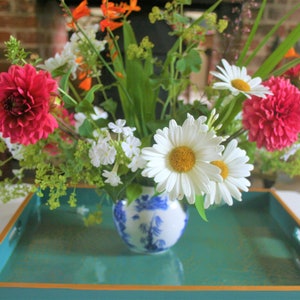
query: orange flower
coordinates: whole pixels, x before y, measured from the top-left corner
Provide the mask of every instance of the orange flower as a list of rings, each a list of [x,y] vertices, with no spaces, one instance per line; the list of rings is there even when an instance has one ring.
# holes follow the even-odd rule
[[[90,14],[90,10],[87,6],[87,0],[84,0],[73,10],[72,15],[72,20],[71,22],[67,24],[70,28],[75,29],[76,29],[76,27],[75,22],[79,19],[85,16],[89,16]]]
[[[92,80],[90,76],[89,78],[89,74],[92,72],[88,69],[87,70],[87,65],[84,64],[84,61],[82,56],[80,56],[76,58],[76,63],[80,65],[81,70],[82,71],[78,72],[78,77],[79,81],[81,81],[79,85],[79,88],[86,91],[90,90],[92,84]]]
[[[116,73],[115,71],[116,76],[120,78],[125,78],[123,74],[122,73],[117,71]]]
[[[137,0],[130,0],[130,4],[129,5],[125,3],[121,2],[119,6],[114,3],[106,0],[102,0],[101,10],[105,18],[105,19],[100,22],[101,30],[103,31],[107,28],[108,28],[113,31],[114,30],[120,27],[124,24],[121,22],[116,22],[117,19],[120,19],[126,17],[133,11],[140,11],[141,7],[137,6]]]
[[[300,56],[295,50],[295,48],[290,48],[292,49],[289,49],[287,53],[286,53],[284,57],[287,58],[295,58],[300,57]]]
[[[92,82],[92,78],[90,77],[86,77],[85,79],[80,82],[79,87],[80,88],[83,90],[88,91],[91,89]]]
[[[123,7],[124,6],[120,6],[114,5],[116,4],[112,2],[108,2],[105,0],[102,1],[101,9],[103,14],[106,19],[110,19],[112,20],[117,19],[122,17],[126,11]]]
[[[108,28],[112,31],[118,28],[123,26],[123,23],[122,22],[118,22],[112,21],[108,19],[103,19],[105,20],[100,21],[100,27],[102,32],[106,30],[106,28]]]
[[[130,0],[130,4],[129,5],[125,3],[123,5],[127,12],[126,16],[127,14],[127,16],[133,11],[140,11],[141,9],[141,7],[137,5],[137,1],[139,0]]]

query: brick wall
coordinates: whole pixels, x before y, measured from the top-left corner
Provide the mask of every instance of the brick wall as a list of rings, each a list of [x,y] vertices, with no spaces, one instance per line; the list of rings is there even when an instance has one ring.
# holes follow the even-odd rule
[[[57,51],[61,49],[66,40],[67,36],[65,28],[65,22],[57,1],[53,0],[0,0],[0,71],[6,71],[8,67],[8,63],[5,61],[4,52],[4,41],[8,40],[10,35],[13,35],[22,42],[22,45],[31,52],[39,54],[43,59],[53,55]]]
[[[0,0],[0,71],[6,71],[8,66],[3,53],[4,46],[3,42],[7,40],[11,34],[19,38],[27,50],[38,53],[43,58],[48,58],[61,49],[67,38],[64,19],[57,0]],[[254,45],[258,43],[270,29],[293,5],[298,4],[299,0],[269,0],[258,32],[255,38]],[[219,41],[215,50],[215,61],[218,61],[224,50],[224,46],[229,48],[226,54],[228,60],[234,60],[235,56],[236,50],[242,47],[245,28],[239,27],[235,33],[233,42],[228,46],[224,40]],[[246,28],[250,28],[253,21],[253,17],[249,19],[249,3],[256,3],[257,5],[252,5],[251,13],[254,17],[261,2],[260,0],[248,0],[240,1],[232,0],[232,2],[243,3],[242,16],[242,23]],[[279,38],[283,38],[292,27],[299,23],[299,18],[296,13],[284,24],[278,33]],[[269,54],[273,43],[269,43],[259,54],[249,67],[251,73]]]
[[[255,48],[264,37],[271,29],[290,9],[297,4],[299,4],[299,0],[268,0],[266,8],[262,18],[261,23],[254,40],[252,46],[250,50]],[[242,15],[243,29],[240,27],[241,37],[232,49],[239,49],[244,45],[247,34],[244,34],[245,32],[250,30],[253,23],[255,17],[259,9],[261,1],[257,0],[247,0],[249,1],[244,1]],[[261,65],[262,63],[268,56],[270,54],[275,43],[275,36],[269,42],[258,54],[253,60],[248,69],[250,73],[257,69],[257,66]],[[284,39],[289,32],[292,28],[299,24],[299,15],[300,11],[298,9],[298,12],[294,13],[281,27],[277,32],[276,35],[279,41]],[[234,55],[229,56],[232,58]]]

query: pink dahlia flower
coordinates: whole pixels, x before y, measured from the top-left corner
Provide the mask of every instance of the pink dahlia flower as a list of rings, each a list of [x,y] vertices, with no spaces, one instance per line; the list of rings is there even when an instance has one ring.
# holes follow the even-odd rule
[[[284,76],[288,78],[295,78],[293,77],[299,78],[300,74],[300,64],[299,64],[296,66],[291,68],[284,73]]]
[[[280,150],[293,144],[298,139],[298,135],[300,131],[300,91],[286,79],[278,77],[273,77],[264,83],[273,93],[273,95],[267,95],[265,99],[255,96],[245,101],[243,105],[243,127],[249,131],[249,140],[257,143],[258,148],[264,147],[269,151]]]
[[[57,121],[50,113],[50,104],[51,93],[57,92],[57,82],[51,77],[49,73],[42,71],[37,72],[35,68],[28,64],[23,67],[14,65],[9,68],[8,72],[0,73],[0,131],[3,137],[10,137],[11,143],[19,143],[24,145],[36,143],[39,140],[45,138],[58,127]]]

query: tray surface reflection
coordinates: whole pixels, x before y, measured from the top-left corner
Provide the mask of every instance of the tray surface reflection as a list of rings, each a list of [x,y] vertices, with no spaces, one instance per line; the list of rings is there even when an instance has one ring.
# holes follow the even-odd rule
[[[187,228],[181,240],[168,252],[157,255],[141,255],[130,252],[123,243],[115,230],[109,205],[103,205],[103,224],[85,228],[81,215],[76,214],[76,209],[64,206],[53,212],[43,205],[31,216],[26,229],[16,249],[0,274],[0,282],[93,284],[201,286],[269,286],[300,285],[300,261],[299,242],[294,237],[293,232],[300,226],[286,213],[272,193],[262,191],[244,194],[244,201],[231,207],[225,206],[207,211],[208,222],[203,221],[194,209],[190,208],[190,216]],[[96,206],[98,199],[93,189],[82,188],[78,190],[80,202],[92,208]]]

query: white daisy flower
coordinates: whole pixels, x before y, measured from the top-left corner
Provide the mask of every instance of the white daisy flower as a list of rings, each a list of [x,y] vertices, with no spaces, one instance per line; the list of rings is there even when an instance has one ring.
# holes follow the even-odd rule
[[[222,63],[224,68],[217,66],[220,72],[211,71],[210,73],[222,81],[223,82],[217,82],[213,84],[213,88],[218,89],[226,89],[230,90],[232,94],[236,96],[240,93],[244,94],[247,98],[251,98],[252,95],[260,97],[265,98],[267,94],[272,95],[272,92],[266,87],[261,84],[262,81],[260,77],[253,78],[247,74],[247,71],[245,67],[240,68],[240,67],[234,65],[230,65],[225,59],[222,59]]]
[[[220,153],[223,151],[224,147],[220,145],[222,138],[216,136],[214,131],[208,131],[202,126],[203,120],[201,119],[194,120],[192,116],[188,115],[188,117],[182,126],[177,125],[176,120],[171,120],[166,128],[157,130],[154,139],[156,143],[151,147],[142,148],[142,158],[146,160],[146,166],[142,173],[143,176],[153,178],[157,185],[158,192],[166,191],[169,195],[171,199],[177,198],[181,200],[185,196],[192,205],[195,201],[195,196],[209,191],[209,184],[210,180],[214,180],[218,181],[222,180],[219,168],[209,163],[212,161],[220,159]]]
[[[210,181],[210,193],[206,194],[205,198],[204,207],[207,208],[211,205],[216,204],[221,204],[223,201],[229,205],[233,204],[233,198],[239,201],[242,201],[242,196],[241,191],[247,191],[251,183],[245,178],[250,175],[250,171],[254,168],[252,164],[248,164],[249,157],[247,156],[245,151],[237,147],[238,143],[237,140],[231,140],[224,151],[221,159],[210,163],[217,166],[221,169],[221,175],[224,181],[220,182]]]
[[[106,178],[108,178],[103,182],[110,184],[112,186],[119,186],[117,185],[122,184],[122,182],[120,178],[115,171],[112,171],[104,170],[102,176]]]

